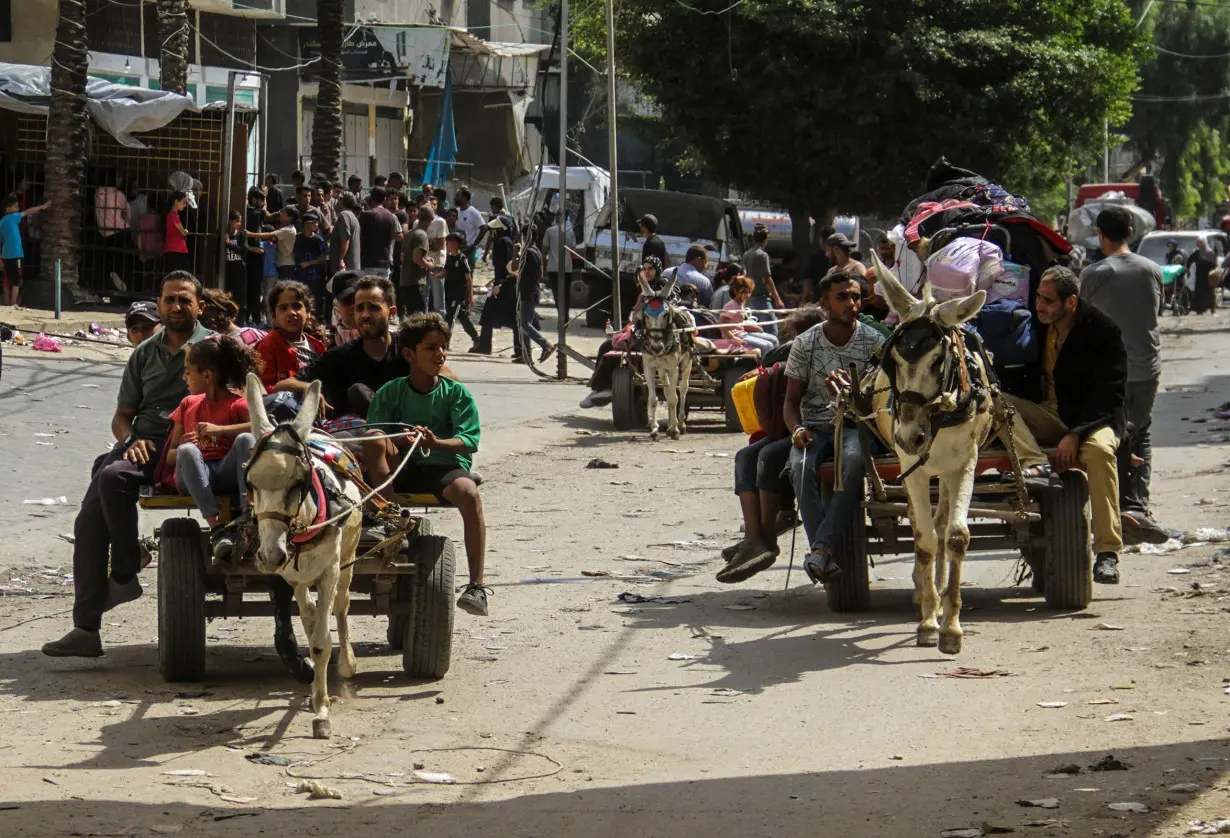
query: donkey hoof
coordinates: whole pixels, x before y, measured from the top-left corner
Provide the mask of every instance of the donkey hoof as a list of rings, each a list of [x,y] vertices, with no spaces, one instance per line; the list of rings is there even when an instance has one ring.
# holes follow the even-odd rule
[[[668,431],[668,436],[673,440],[678,440],[680,437],[680,433],[677,429],[672,431]]]
[[[659,439],[659,435],[660,435],[658,431],[654,431],[650,433],[650,437],[651,441],[655,441],[655,442]]]
[[[919,629],[917,632],[917,639],[916,644],[920,647],[936,647],[939,642],[939,636],[938,629]]]
[[[942,634],[939,639],[939,651],[944,654],[951,655],[955,655],[961,652],[963,636],[958,634]]]
[[[329,739],[331,736],[331,722],[327,719],[314,719],[312,723],[313,734],[313,738],[318,739]]]

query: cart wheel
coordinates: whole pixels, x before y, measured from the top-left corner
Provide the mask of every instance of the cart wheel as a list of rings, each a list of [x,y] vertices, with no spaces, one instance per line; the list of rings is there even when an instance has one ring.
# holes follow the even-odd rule
[[[613,423],[616,430],[625,431],[646,427],[648,422],[647,409],[647,397],[639,393],[634,370],[627,365],[615,370],[612,379],[612,413]]]
[[[442,678],[450,667],[452,633],[454,618],[454,591],[455,545],[448,537],[425,534],[416,539],[411,546],[410,552],[417,568],[413,577],[406,576],[413,586],[412,616],[406,621],[402,652],[403,670],[409,677],[428,678]]]
[[[748,372],[747,368],[736,365],[728,369],[724,374],[722,386],[722,399],[726,432],[742,433],[742,424],[733,397],[732,390],[741,377]]]
[[[165,681],[172,682],[192,682],[204,679],[206,667],[204,552],[200,526],[193,518],[168,519],[160,528],[159,561],[157,572],[158,609],[159,669]]]
[[[1083,609],[1092,601],[1092,555],[1091,551],[1088,485],[1086,476],[1082,472],[1069,470],[1058,475],[1061,485],[1040,496],[1040,509],[1047,546],[1045,558],[1042,563],[1043,591],[1047,605],[1057,609]]]
[[[404,639],[410,617],[406,615],[390,615],[386,633],[386,638],[391,651],[399,652],[403,650]],[[432,535],[434,531],[432,522],[426,518],[422,518],[419,523],[418,528],[413,538]],[[399,587],[399,599],[411,600],[413,596],[411,587],[407,586],[404,595],[400,593],[402,589]],[[407,575],[398,577],[398,581],[411,578]]]
[[[856,510],[851,523],[838,538],[834,546],[834,556],[842,571],[838,577],[825,585],[828,607],[834,613],[862,612],[870,610],[870,585],[869,564],[867,554],[866,513],[860,504]],[[823,485],[821,491],[825,506],[829,506],[833,492],[831,485]]]

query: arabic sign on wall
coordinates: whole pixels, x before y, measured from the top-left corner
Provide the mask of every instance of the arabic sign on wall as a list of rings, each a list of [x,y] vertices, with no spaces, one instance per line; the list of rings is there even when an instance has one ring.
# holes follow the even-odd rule
[[[445,84],[451,34],[447,29],[420,27],[360,27],[343,43],[343,82],[357,82],[405,78],[414,86],[442,88]],[[300,54],[305,62],[320,56],[320,42],[317,28],[303,28],[300,35]],[[318,61],[302,68],[303,79],[313,80],[318,77]]]

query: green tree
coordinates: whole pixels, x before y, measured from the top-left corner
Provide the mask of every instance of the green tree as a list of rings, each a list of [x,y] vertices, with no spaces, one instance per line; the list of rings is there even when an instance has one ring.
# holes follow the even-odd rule
[[[728,0],[619,0],[616,25],[619,70],[660,106],[664,123],[696,153],[714,179],[791,210],[823,219],[834,212],[893,212],[919,191],[928,167],[942,154],[1020,191],[1049,190],[1101,150],[1104,118],[1120,124],[1129,117],[1139,43],[1134,20],[1122,0],[746,0],[730,9]],[[593,60],[605,62],[605,27],[599,2],[577,20],[575,44]]]
[[[1135,171],[1147,167],[1158,174],[1162,190],[1170,199],[1177,217],[1190,219],[1208,213],[1215,204],[1225,200],[1224,180],[1230,167],[1230,157],[1225,146],[1225,128],[1230,112],[1230,6],[1190,3],[1157,3],[1149,11],[1141,28],[1153,45],[1142,50],[1140,91],[1135,98],[1134,114],[1123,130],[1136,153]],[[1136,0],[1142,15],[1146,4]]]
[[[343,126],[342,107],[342,54],[344,34],[344,0],[317,0],[317,24],[320,37],[320,62],[318,90],[314,114],[311,149],[313,173],[322,175],[331,182],[338,182],[341,162]]]
[[[50,277],[55,263],[60,262],[63,283],[74,298],[85,295],[79,281],[82,201],[86,156],[90,130],[86,92],[89,57],[87,39],[85,0],[59,0],[59,13],[50,79],[52,92],[48,119],[46,171],[46,198],[53,203],[55,209],[45,214],[46,243],[43,276]]]

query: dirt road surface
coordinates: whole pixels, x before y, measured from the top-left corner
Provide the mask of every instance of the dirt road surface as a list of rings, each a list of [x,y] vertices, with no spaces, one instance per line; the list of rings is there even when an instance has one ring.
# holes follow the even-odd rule
[[[695,414],[691,433],[678,443],[611,431],[608,413],[551,406],[555,418],[528,420],[491,431],[492,454],[479,459],[490,526],[491,617],[457,616],[452,671],[438,682],[407,682],[384,642],[384,621],[356,617],[360,674],[349,684],[331,676],[334,739],[312,740],[306,690],[282,677],[267,618],[211,622],[206,683],[165,684],[156,670],[156,604],[148,571],[146,596],[107,615],[104,658],[87,662],[46,659],[37,649],[69,627],[68,545],[45,533],[45,550],[16,562],[0,558],[0,760],[0,836],[283,836],[392,833],[443,836],[925,836],[958,835],[1179,836],[1195,821],[1229,818],[1230,578],[1218,543],[1123,559],[1123,585],[1098,588],[1087,611],[1056,614],[1026,586],[1013,587],[1014,557],[977,555],[966,561],[965,650],[956,660],[915,646],[909,557],[877,557],[872,612],[834,616],[796,566],[786,585],[789,549],[772,569],[739,587],[716,584],[717,550],[737,536],[737,508],[730,490],[732,457],[742,440],[720,432],[716,414]],[[1165,379],[1155,418],[1155,497],[1161,520],[1182,530],[1226,526],[1230,426],[1209,411],[1228,399],[1229,315],[1167,322]],[[312,801],[293,786],[311,776],[342,797]],[[584,394],[579,386],[527,384],[565,404]],[[957,665],[1007,674],[971,680],[945,677]],[[459,536],[455,514],[433,512],[438,528]],[[455,784],[434,785],[415,772],[447,773]],[[617,599],[624,592],[666,601],[628,605]],[[617,470],[586,469],[595,456],[619,464]],[[1110,754],[1123,770],[1091,770]],[[462,376],[484,369],[460,359]]]

